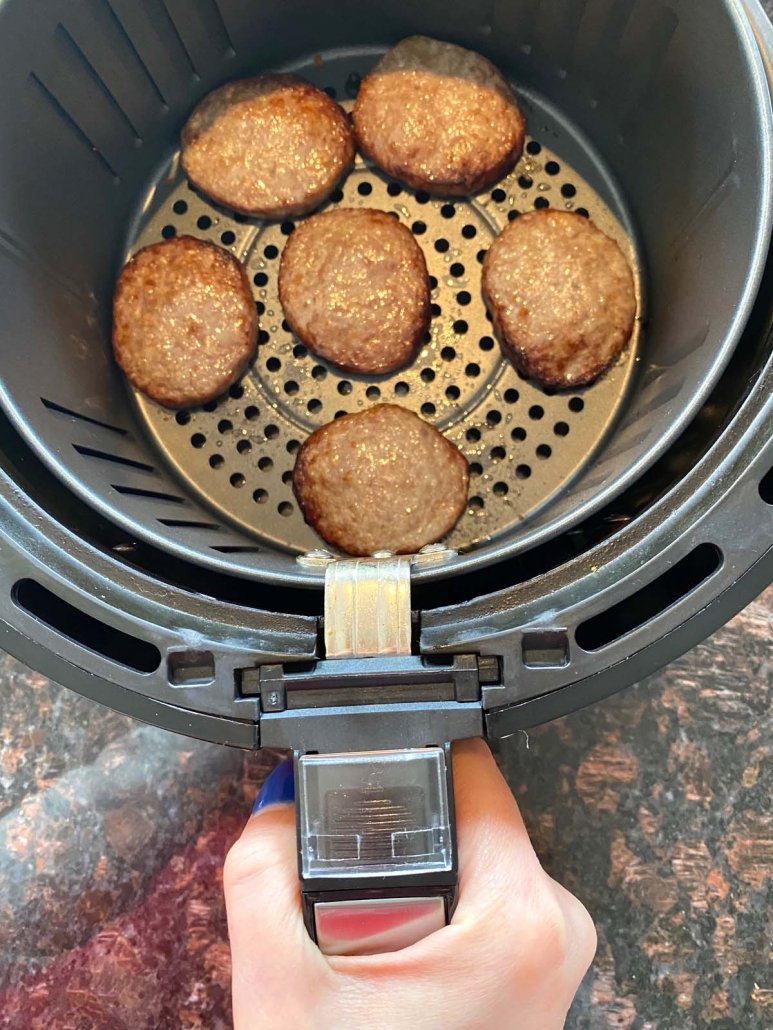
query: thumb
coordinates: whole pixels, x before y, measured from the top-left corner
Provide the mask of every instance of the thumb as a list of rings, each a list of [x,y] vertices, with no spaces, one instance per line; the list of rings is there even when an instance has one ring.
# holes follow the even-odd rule
[[[278,1012],[287,1010],[298,983],[312,980],[315,967],[325,968],[322,956],[309,937],[303,921],[298,880],[295,811],[292,802],[292,758],[273,771],[259,796],[255,812],[227,856],[224,869],[224,889],[232,954],[234,1009],[238,1013],[240,996],[249,996],[252,1011]]]

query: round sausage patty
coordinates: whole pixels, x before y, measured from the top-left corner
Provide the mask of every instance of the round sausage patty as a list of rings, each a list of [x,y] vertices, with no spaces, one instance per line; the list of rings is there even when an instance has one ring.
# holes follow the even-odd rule
[[[422,36],[411,36],[388,51],[362,83],[352,115],[360,149],[389,174],[416,188],[447,195],[467,195],[481,191],[511,170],[520,158],[524,146],[525,121],[507,81],[492,63],[474,51]]]
[[[306,213],[322,203],[354,161],[354,142],[349,120],[340,106],[319,89],[290,74],[277,74],[231,82],[210,93],[196,108],[182,131],[182,164],[191,182],[214,200],[243,214],[276,219]]]
[[[255,353],[258,328],[256,309],[245,270],[234,256],[219,246],[183,235],[148,247],[138,252],[122,270],[113,300],[113,346],[116,360],[133,385],[168,408],[202,404],[219,396],[238,379]]]
[[[399,553],[414,553],[424,546],[437,541],[451,530],[466,506],[469,477],[468,463],[459,450],[433,427],[413,413],[398,406],[385,404],[335,420],[314,432],[301,447],[296,460],[293,482],[295,494],[308,523],[332,546],[348,554],[365,557],[382,548]]]
[[[429,279],[424,255],[409,229],[384,212],[368,209],[338,209],[319,214],[298,225],[283,250],[279,275],[279,296],[287,320],[296,336],[320,357],[347,370],[369,374],[385,373],[406,364],[413,356],[427,330],[430,318]]]
[[[525,214],[509,224],[489,248],[483,264],[483,292],[506,353],[521,372],[547,386],[561,389],[591,384],[613,363],[631,337],[637,308],[634,281],[630,268],[619,246],[581,215],[544,209]]]

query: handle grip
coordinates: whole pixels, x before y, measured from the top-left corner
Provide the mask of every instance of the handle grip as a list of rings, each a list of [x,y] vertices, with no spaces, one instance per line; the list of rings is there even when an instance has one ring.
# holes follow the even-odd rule
[[[456,902],[457,870],[453,790],[448,746],[326,755],[295,755],[299,866],[306,925],[312,937],[326,954],[358,955],[400,950],[433,932],[449,922]]]

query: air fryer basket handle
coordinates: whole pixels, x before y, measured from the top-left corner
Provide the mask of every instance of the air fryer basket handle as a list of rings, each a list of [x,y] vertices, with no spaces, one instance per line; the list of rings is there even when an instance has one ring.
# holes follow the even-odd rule
[[[447,924],[455,908],[457,888],[457,861],[450,746],[323,755],[295,753],[299,866],[305,923],[310,934],[325,954],[358,955],[395,951],[410,945]]]

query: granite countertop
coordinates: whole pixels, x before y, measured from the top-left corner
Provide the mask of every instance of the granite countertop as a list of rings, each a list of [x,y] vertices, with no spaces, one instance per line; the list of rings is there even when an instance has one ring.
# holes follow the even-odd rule
[[[569,1030],[762,1030],[773,1025],[773,708],[773,588],[705,643],[657,675],[598,706],[500,744],[497,755],[524,812],[538,850],[548,870],[583,899],[599,926],[599,951],[567,1023]],[[221,883],[222,858],[248,816],[252,800],[278,753],[245,754],[139,725],[47,681],[9,657],[0,655],[0,1027],[16,1030],[161,1030],[229,1027],[229,958]]]

